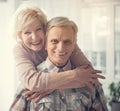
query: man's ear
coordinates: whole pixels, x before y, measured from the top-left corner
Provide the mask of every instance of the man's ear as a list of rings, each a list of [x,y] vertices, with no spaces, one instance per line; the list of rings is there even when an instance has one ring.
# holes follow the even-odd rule
[[[45,50],[47,50],[47,40],[45,43]]]
[[[72,53],[73,53],[75,49],[75,44],[72,51]]]

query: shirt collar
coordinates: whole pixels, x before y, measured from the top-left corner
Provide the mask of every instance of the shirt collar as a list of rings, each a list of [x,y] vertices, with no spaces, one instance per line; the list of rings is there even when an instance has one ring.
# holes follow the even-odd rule
[[[50,61],[48,57],[47,58],[45,62],[47,68],[49,72],[58,72],[60,68],[56,66],[54,65],[56,64],[54,64]],[[70,60],[69,60],[66,65],[62,68],[64,71],[69,70],[71,70],[71,65]]]

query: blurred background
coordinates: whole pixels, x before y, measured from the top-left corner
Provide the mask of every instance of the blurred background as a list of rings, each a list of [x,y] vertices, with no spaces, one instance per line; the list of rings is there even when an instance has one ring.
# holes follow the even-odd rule
[[[11,35],[12,30],[11,29],[11,19],[16,9],[22,4],[26,4],[38,6],[45,12],[48,18],[48,20],[56,16],[66,16],[75,21],[79,28],[78,37],[78,44],[81,49],[96,69],[101,69],[103,73],[102,73],[106,78],[107,79],[103,81],[99,80],[103,83],[103,88],[107,99],[109,95],[108,87],[111,82],[115,82],[120,80],[120,0],[0,0],[0,52],[1,50],[0,57],[0,90],[1,88],[0,95],[0,111],[8,111],[10,105],[13,99],[13,98],[18,80],[15,73],[14,68],[14,64],[12,52],[13,47],[15,42],[13,37]]]

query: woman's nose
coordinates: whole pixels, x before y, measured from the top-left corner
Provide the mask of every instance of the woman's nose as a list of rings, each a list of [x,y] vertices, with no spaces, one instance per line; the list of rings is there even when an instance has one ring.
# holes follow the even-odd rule
[[[34,31],[32,34],[32,38],[34,41],[37,37],[37,35]]]

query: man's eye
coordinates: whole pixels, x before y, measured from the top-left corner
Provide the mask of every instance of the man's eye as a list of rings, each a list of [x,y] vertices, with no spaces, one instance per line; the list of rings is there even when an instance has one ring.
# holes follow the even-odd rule
[[[51,40],[51,42],[55,44],[58,43],[58,40]]]
[[[73,42],[70,41],[64,41],[64,44],[69,45]]]

